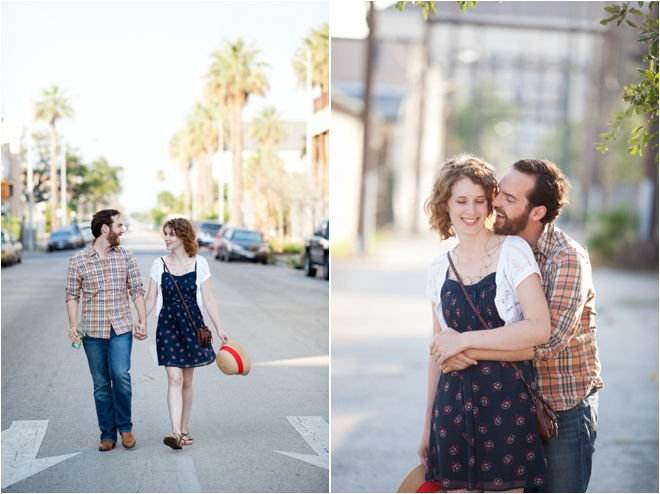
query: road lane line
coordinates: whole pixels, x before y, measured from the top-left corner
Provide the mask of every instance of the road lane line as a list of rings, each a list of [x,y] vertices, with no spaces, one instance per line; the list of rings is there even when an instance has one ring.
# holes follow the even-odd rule
[[[202,491],[201,486],[197,477],[192,457],[186,456],[177,456],[176,460],[181,492],[201,493]]]
[[[252,363],[252,366],[299,366],[322,367],[329,367],[329,355],[323,356],[307,357],[292,359],[280,360],[264,362]]]
[[[151,344],[150,343],[149,348],[153,362],[158,363],[157,354],[156,344]]]

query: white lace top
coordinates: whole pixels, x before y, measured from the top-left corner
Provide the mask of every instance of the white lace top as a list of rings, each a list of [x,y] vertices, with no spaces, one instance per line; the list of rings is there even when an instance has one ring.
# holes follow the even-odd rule
[[[207,260],[203,257],[196,255],[196,270],[197,274],[196,278],[197,290],[197,303],[203,315],[204,308],[201,291],[201,284],[211,276]],[[163,263],[160,257],[154,260],[150,273],[150,277],[156,282],[158,283],[158,290],[156,310],[156,314],[159,315],[163,302],[161,286],[162,275],[165,271]]]
[[[528,277],[534,273],[541,274],[530,246],[526,241],[516,236],[507,236],[502,244],[501,251],[496,271],[496,297],[495,304],[500,317],[507,325],[523,320],[523,316],[516,290],[517,286]],[[447,272],[450,268],[446,251],[433,259],[430,265],[426,292],[428,297],[436,304],[436,313],[442,329],[448,329],[442,311],[442,306],[440,298],[440,291],[447,277]]]

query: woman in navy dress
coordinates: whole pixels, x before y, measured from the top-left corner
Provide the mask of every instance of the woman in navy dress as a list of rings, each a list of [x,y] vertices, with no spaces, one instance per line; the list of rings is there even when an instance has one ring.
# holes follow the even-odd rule
[[[206,326],[203,319],[202,308],[206,308],[219,338],[225,342],[229,336],[222,328],[217,307],[210,285],[210,271],[206,259],[197,255],[196,231],[187,219],[177,218],[164,223],[163,231],[167,249],[171,251],[169,255],[155,260],[150,273],[150,283],[146,301],[147,316],[157,305],[158,317],[156,340],[158,364],[165,367],[168,377],[168,393],[167,398],[172,428],[172,433],[164,437],[164,443],[176,450],[194,443],[188,430],[193,398],[193,380],[194,368],[215,362],[215,353],[211,345],[205,347],[200,345],[194,327],[201,328]]]
[[[511,331],[495,344],[498,350],[518,350],[548,341],[550,333],[549,311],[540,283],[540,274],[529,245],[519,237],[495,235],[491,229],[492,201],[497,189],[497,180],[493,167],[473,155],[463,154],[445,164],[436,177],[432,194],[425,207],[430,216],[431,227],[439,233],[442,240],[456,236],[460,243],[450,251],[439,255],[431,262],[427,292],[432,301],[434,334],[454,330],[462,337],[470,339],[469,348],[486,348],[493,342],[488,329],[505,326]],[[438,355],[429,357],[427,403],[424,430],[418,451],[421,461],[427,468],[426,480],[436,482],[449,491],[467,492],[482,491],[521,492],[526,488],[537,488],[546,482],[546,460],[536,424],[536,409],[525,385],[508,362],[470,360],[470,365],[460,370],[453,369]],[[449,263],[449,254],[469,296],[488,326],[483,326],[472,309]],[[518,362],[519,367],[536,395],[536,383],[531,362]]]

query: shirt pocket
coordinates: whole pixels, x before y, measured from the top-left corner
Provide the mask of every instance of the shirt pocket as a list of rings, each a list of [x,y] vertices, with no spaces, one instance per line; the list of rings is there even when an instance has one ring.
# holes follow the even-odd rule
[[[83,294],[87,297],[93,297],[97,295],[101,290],[103,286],[103,275],[102,270],[93,268],[88,270],[83,278],[82,285]]]

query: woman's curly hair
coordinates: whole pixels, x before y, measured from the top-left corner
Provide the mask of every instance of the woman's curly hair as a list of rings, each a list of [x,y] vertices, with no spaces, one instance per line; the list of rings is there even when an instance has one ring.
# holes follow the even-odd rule
[[[498,181],[494,167],[483,160],[469,153],[463,153],[452,158],[443,165],[434,178],[433,188],[430,197],[425,201],[424,210],[429,216],[430,229],[437,232],[443,240],[455,236],[452,224],[449,217],[447,203],[451,195],[453,185],[461,179],[467,176],[474,184],[483,186],[487,200],[489,216],[486,223],[489,228],[492,224],[491,216],[493,211],[492,202],[498,190]]]
[[[174,218],[164,222],[162,230],[165,235],[165,228],[169,227],[173,235],[182,240],[185,250],[189,257],[192,257],[196,255],[198,250],[197,236],[196,231],[191,222],[184,218]]]

